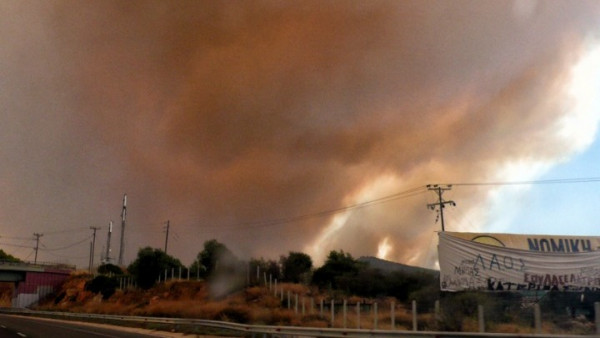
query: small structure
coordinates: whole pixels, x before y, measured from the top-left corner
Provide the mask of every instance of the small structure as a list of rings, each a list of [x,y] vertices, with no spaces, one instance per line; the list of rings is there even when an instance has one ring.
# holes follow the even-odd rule
[[[36,303],[42,298],[53,292],[57,291],[57,289],[69,276],[74,271],[75,267],[66,265],[31,264],[0,261],[0,282],[11,282],[15,284],[14,293],[12,299],[12,307],[24,308],[32,305]]]

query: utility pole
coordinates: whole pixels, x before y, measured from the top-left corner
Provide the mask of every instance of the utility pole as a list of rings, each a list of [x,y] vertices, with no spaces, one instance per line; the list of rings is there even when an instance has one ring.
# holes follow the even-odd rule
[[[120,248],[118,261],[118,265],[122,265],[123,264],[124,244],[124,239],[126,222],[127,204],[127,194],[124,194],[123,201],[123,205],[121,217],[122,217],[121,229]]]
[[[39,233],[33,233],[34,237],[36,237],[36,242],[35,253],[34,264],[38,263],[37,262],[37,260],[39,245],[39,239],[44,235]]]
[[[168,241],[169,235],[170,223],[169,219],[166,223],[165,230],[166,234],[164,250],[165,254],[167,254]]]
[[[110,259],[111,247],[110,249],[111,242],[111,238],[113,226],[113,222],[112,219],[109,223],[108,233],[107,236],[107,245],[106,250],[105,261],[107,264],[110,263]]]
[[[95,242],[96,236],[96,231],[101,228],[99,227],[95,227],[91,226],[90,229],[93,230],[93,236],[91,248],[90,259],[89,272],[92,273],[93,266],[94,262]]]
[[[451,190],[452,185],[447,185],[443,186],[435,184],[437,185],[427,185],[428,190],[437,192],[439,201],[435,203],[432,203],[427,205],[431,210],[435,210],[436,206],[439,207],[439,215],[441,220],[441,224],[442,232],[445,231],[444,216],[443,211],[446,204],[449,204],[456,207],[456,203],[453,201],[444,201],[442,197],[443,192],[446,191]]]

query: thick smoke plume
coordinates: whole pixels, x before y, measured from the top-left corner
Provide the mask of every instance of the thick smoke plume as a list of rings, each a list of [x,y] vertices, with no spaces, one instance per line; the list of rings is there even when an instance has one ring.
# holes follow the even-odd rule
[[[48,233],[43,239],[47,249],[63,247],[89,235],[88,225],[104,226],[119,217],[122,193],[129,195],[125,258],[130,262],[140,246],[163,247],[163,222],[169,219],[173,230],[168,252],[190,263],[207,239],[217,238],[242,257],[277,257],[291,250],[308,252],[318,261],[330,250],[342,249],[355,255],[374,255],[387,237],[389,260],[432,266],[437,215],[424,207],[436,199],[432,192],[326,216],[293,218],[363,202],[430,183],[496,180],[499,168],[518,161],[552,163],[574,152],[572,140],[560,137],[561,122],[571,104],[565,90],[572,65],[580,59],[592,31],[598,28],[598,2],[542,1],[301,1],[291,2],[269,1],[49,1],[31,2],[7,1],[0,3],[0,106],[3,119],[0,129],[0,214],[2,221],[0,235],[27,237],[33,232]],[[454,190],[447,197],[457,201],[465,214],[484,207],[488,190]],[[87,264],[87,243],[64,251],[42,251],[43,259]],[[476,230],[485,224],[454,224],[451,230]],[[51,233],[79,227],[85,230],[64,238]],[[30,249],[8,249],[25,259]],[[475,220],[484,222],[486,214],[480,211]]]

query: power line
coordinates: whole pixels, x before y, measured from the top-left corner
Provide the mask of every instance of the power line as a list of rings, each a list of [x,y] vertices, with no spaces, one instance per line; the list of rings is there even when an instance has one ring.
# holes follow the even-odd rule
[[[427,192],[425,185],[407,190],[375,199],[355,204],[337,208],[325,210],[313,213],[304,214],[290,217],[252,222],[240,223],[229,226],[219,226],[219,228],[230,227],[235,227],[235,228],[243,226],[247,229],[252,228],[256,228],[274,226],[305,220],[315,218],[336,214],[373,205],[384,203],[399,199],[403,199]]]
[[[56,248],[43,248],[40,250],[45,251],[59,251],[68,249],[76,246],[79,245],[92,238],[92,236],[87,236],[81,240],[65,246]],[[42,246],[45,247],[45,246],[42,242]]]
[[[587,183],[600,182],[600,177],[590,177],[586,178],[576,178],[554,179],[540,180],[518,181],[506,181],[484,182],[473,182],[451,183],[446,185],[459,186],[495,186],[518,185],[536,185],[559,184],[564,184]]]

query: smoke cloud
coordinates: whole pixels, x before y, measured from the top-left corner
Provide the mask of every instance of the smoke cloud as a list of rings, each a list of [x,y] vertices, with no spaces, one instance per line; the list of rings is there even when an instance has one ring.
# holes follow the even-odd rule
[[[139,246],[164,246],[163,222],[171,220],[169,252],[189,264],[207,240],[216,238],[241,257],[277,257],[290,251],[305,251],[318,262],[331,250],[341,249],[356,255],[376,255],[380,244],[386,244],[388,260],[428,266],[434,265],[436,214],[425,207],[437,197],[429,192],[340,213],[316,216],[319,211],[332,210],[432,183],[497,180],[499,170],[514,162],[554,164],[576,151],[573,140],[560,136],[561,124],[573,104],[566,91],[572,66],[580,59],[599,22],[600,7],[596,1],[451,1],[355,1],[244,1],[220,2],[176,1],[48,1],[32,2],[6,1],[1,3],[0,40],[0,105],[3,122],[0,126],[0,217],[0,235],[21,238],[44,232],[41,260],[65,260],[86,267],[89,242],[62,251],[57,250],[91,234],[89,226],[102,226],[96,246],[98,256],[109,220],[118,220],[123,192],[128,194],[128,224],[126,230],[126,262],[134,259]],[[449,224],[451,230],[481,230],[485,225],[488,189],[454,190],[445,195],[480,224]],[[32,253],[29,248],[7,247],[23,259]],[[68,237],[63,229],[76,229]]]

